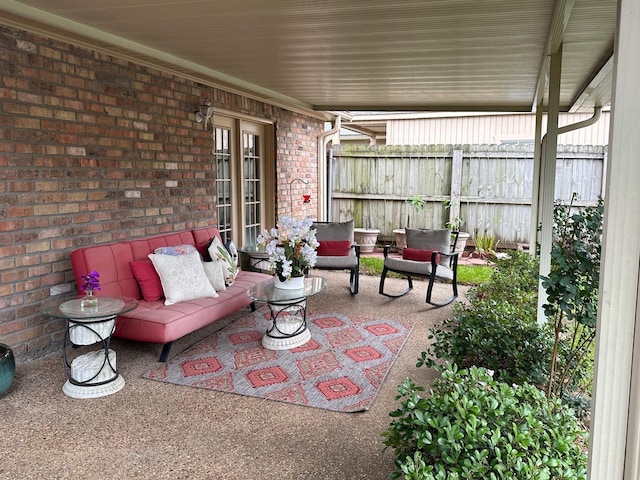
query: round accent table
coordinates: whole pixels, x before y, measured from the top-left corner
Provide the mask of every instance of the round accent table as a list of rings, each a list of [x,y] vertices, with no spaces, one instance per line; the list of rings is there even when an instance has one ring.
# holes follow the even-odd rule
[[[304,287],[296,290],[276,289],[273,278],[257,283],[248,289],[247,294],[254,301],[266,303],[270,309],[271,324],[262,340],[263,347],[270,350],[282,350],[295,348],[304,344],[310,340],[311,334],[307,327],[306,320],[306,304],[307,298],[323,291],[326,287],[326,280],[318,276],[306,276],[304,282]]]
[[[108,347],[114,330],[117,316],[137,308],[137,301],[132,298],[120,298],[98,297],[98,306],[89,308],[81,307],[81,297],[46,306],[41,313],[49,316],[66,319],[67,323],[63,347],[63,363],[67,372],[68,379],[61,390],[68,396],[74,398],[97,398],[115,393],[123,388],[125,384],[123,377],[116,370],[116,353]],[[78,347],[86,347],[98,344],[101,349],[78,354],[70,363],[69,346],[74,353]]]

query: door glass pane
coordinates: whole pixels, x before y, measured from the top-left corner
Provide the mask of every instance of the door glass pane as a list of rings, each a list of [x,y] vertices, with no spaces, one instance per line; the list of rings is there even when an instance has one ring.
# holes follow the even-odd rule
[[[243,169],[244,191],[245,239],[246,245],[255,245],[257,235],[261,232],[261,217],[260,212],[261,202],[260,193],[261,189],[260,180],[260,137],[254,134],[245,132],[243,135]]]
[[[218,227],[223,242],[231,241],[232,223],[232,217],[231,206],[232,202],[231,167],[230,130],[223,128],[214,128],[214,153],[216,165],[217,217],[218,215]]]

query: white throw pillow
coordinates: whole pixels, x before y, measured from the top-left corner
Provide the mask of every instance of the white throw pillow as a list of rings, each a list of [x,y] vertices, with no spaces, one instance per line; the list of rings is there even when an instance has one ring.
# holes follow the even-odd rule
[[[228,286],[232,285],[238,273],[238,267],[227,250],[222,243],[217,237],[214,237],[209,245],[208,250],[210,256],[214,262],[216,261],[223,262],[225,283]]]
[[[148,257],[152,262],[160,278],[165,296],[165,305],[171,305],[179,302],[208,297],[217,297],[218,295],[209,281],[203,269],[199,253],[196,251],[189,254],[176,256],[159,254],[149,254]]]
[[[209,281],[213,287],[216,291],[221,291],[226,290],[225,280],[224,273],[224,269],[227,263],[215,260],[208,262],[202,262],[203,267],[206,275]]]

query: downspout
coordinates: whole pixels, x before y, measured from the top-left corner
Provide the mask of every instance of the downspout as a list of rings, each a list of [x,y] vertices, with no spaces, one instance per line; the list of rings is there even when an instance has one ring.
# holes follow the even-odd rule
[[[327,163],[327,144],[331,141],[330,137],[338,133],[341,127],[341,117],[339,114],[335,120],[334,127],[330,130],[326,131],[319,135],[318,140],[318,162],[319,172],[318,179],[323,178],[323,188],[319,188],[319,193],[324,193],[318,197],[325,198],[326,201],[319,210],[318,220],[323,221],[331,221],[332,195],[332,175],[333,151]]]
[[[594,107],[594,111],[593,116],[588,119],[558,128],[557,133],[558,135],[589,126],[593,125],[600,119],[602,107]]]

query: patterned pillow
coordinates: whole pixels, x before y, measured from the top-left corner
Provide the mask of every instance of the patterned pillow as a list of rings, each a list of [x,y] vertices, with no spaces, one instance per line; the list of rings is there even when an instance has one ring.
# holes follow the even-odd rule
[[[218,295],[209,281],[204,271],[199,253],[195,251],[189,254],[181,255],[149,254],[148,257],[152,262],[161,280],[165,298],[165,305],[171,305],[179,302],[208,297],[217,297]]]
[[[212,261],[217,262],[223,262],[225,283],[228,287],[233,284],[239,271],[236,263],[231,256],[229,252],[222,243],[218,237],[214,237],[209,246],[208,251],[211,257]]]
[[[198,249],[193,245],[178,245],[174,246],[157,247],[154,251],[155,254],[174,255],[184,255],[192,253]]]

